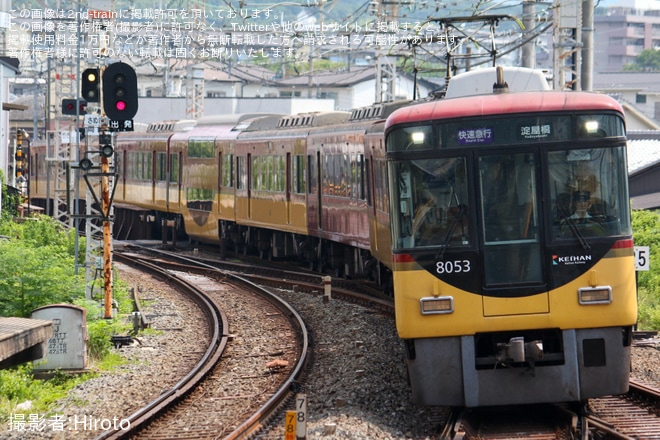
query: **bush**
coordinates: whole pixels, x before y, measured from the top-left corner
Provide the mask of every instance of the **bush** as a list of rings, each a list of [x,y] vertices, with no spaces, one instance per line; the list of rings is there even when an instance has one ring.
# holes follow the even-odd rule
[[[642,330],[660,330],[660,259],[657,255],[660,251],[660,216],[657,212],[649,211],[633,211],[633,229],[635,246],[649,246],[650,250],[649,271],[637,271],[638,285],[638,328]]]

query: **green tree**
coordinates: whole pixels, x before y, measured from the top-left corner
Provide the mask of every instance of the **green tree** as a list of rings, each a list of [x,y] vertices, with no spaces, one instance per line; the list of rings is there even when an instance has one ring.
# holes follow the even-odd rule
[[[2,192],[0,219],[10,219],[18,214],[18,207],[21,202],[21,197],[17,190],[6,185],[4,171],[0,169],[0,185]]]
[[[74,254],[75,236],[66,232],[51,218],[41,216],[22,223],[7,221],[0,222],[0,234],[10,238],[0,241],[0,316],[13,316],[28,317],[33,309],[47,304],[62,303],[71,303],[74,298],[84,295],[84,277],[75,275]]]
[[[660,51],[653,49],[643,49],[636,58],[634,64],[626,64],[624,67],[624,71],[641,71],[645,72],[654,71],[660,71]]]

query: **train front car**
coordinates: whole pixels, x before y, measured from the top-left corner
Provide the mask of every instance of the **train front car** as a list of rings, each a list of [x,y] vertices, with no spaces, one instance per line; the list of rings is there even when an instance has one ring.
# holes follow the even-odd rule
[[[481,406],[546,402],[579,401],[596,396],[626,392],[630,366],[631,329],[636,321],[636,301],[631,222],[627,185],[625,129],[622,109],[615,101],[603,95],[548,91],[492,94],[434,101],[398,110],[387,120],[386,141],[391,200],[393,270],[397,329],[407,348],[407,362],[414,400],[422,405]]]

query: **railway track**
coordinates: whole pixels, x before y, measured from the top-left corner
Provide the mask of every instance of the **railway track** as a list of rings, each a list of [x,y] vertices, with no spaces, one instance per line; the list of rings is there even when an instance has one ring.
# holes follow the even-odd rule
[[[215,277],[162,268],[142,257],[115,252],[115,259],[137,265],[159,277],[170,279],[181,289],[191,293],[206,312],[211,336],[207,350],[195,367],[174,386],[149,404],[127,418],[130,422],[130,429],[109,430],[96,439],[153,438],[163,438],[163,432],[169,438],[247,438],[263,427],[267,421],[290,396],[290,388],[303,374],[307,358],[308,339],[305,327],[299,315],[283,301],[247,280],[227,274]],[[228,295],[226,283],[230,277],[232,284],[239,286],[243,294],[238,295],[244,303],[245,308],[259,310],[261,316],[266,316],[267,327],[258,338],[268,337],[270,331],[274,332],[273,340],[278,340],[282,344],[279,348],[273,343],[273,351],[269,353],[240,353],[232,346],[246,342],[244,338],[237,342],[231,340],[242,337],[230,334],[232,326],[240,328],[240,323],[232,324],[222,309],[223,295]],[[226,379],[222,370],[232,367],[233,358],[253,356],[258,369],[264,365],[263,359],[269,355],[277,355],[279,360],[274,367],[244,379],[252,383],[253,396],[222,395]],[[244,402],[243,408],[227,417],[227,405],[233,401]],[[254,294],[259,291],[259,300]]]
[[[577,439],[647,440],[660,439],[660,391],[634,381],[630,382],[630,391],[624,395],[590,399],[584,408],[575,408],[571,405],[536,405],[516,407],[482,408],[471,410],[454,409],[441,434],[441,439],[507,439],[520,438],[538,440]]]

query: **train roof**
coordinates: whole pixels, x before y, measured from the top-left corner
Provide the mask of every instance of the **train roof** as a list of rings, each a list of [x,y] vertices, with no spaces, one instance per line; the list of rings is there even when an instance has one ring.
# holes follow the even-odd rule
[[[347,121],[350,116],[350,112],[336,111],[331,112],[315,112],[281,117],[278,123],[278,128],[301,127],[318,127],[328,125],[339,124]]]
[[[536,112],[565,112],[570,111],[609,110],[623,113],[623,109],[619,103],[607,95],[587,92],[541,91],[534,92],[508,92],[496,94],[471,96],[458,98],[444,99],[414,105],[397,110],[387,120],[386,129],[397,124],[428,122],[432,120],[449,120],[457,118],[486,116],[502,114],[522,114]]]
[[[253,119],[261,117],[270,116],[281,116],[281,115],[270,113],[245,113],[241,114],[223,114],[217,115],[205,116],[199,119],[197,125],[236,125],[249,119]]]
[[[385,119],[395,110],[404,106],[410,105],[411,101],[405,100],[396,101],[381,103],[377,103],[371,106],[359,108],[353,110],[349,119],[350,121],[369,120]]]
[[[146,132],[150,133],[161,132],[177,132],[189,130],[196,125],[196,121],[192,120],[169,120],[167,121],[153,122],[148,124]]]
[[[457,75],[450,80],[447,87],[445,98],[450,98],[463,97],[482,94],[491,94],[493,91],[493,86],[497,79],[497,69],[501,70],[509,91],[513,92],[532,91],[542,91],[551,90],[543,70],[519,67],[501,66],[478,69],[470,71]]]

